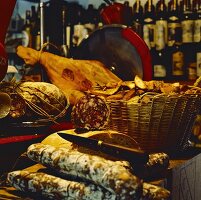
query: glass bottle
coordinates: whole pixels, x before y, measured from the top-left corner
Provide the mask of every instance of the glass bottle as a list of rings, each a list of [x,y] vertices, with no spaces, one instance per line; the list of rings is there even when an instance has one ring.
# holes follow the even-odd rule
[[[193,40],[194,24],[194,15],[192,11],[192,5],[190,0],[185,0],[183,1],[181,18],[182,32],[182,44],[184,49],[185,59],[185,63],[188,74],[188,79],[192,79],[192,72],[194,67],[195,69],[196,61],[196,53]]]
[[[180,80],[186,80],[187,78],[187,73],[185,63],[185,56],[183,47],[181,42],[176,41],[171,48],[169,52],[170,54],[170,76],[171,80],[177,81]]]
[[[155,47],[155,8],[152,0],[147,0],[146,4],[145,5],[144,11],[143,24],[143,38],[149,49],[151,49]]]
[[[26,47],[32,47],[32,31],[31,16],[31,11],[29,10],[27,10],[26,13],[25,23],[22,29],[22,34],[23,38],[22,41],[22,45]]]
[[[182,44],[182,32],[181,21],[180,8],[178,2],[178,0],[172,0],[168,12],[168,39],[167,43],[168,49],[167,47],[168,54],[167,52],[168,58],[168,76],[170,80],[178,81],[179,80],[185,80],[186,78],[186,70],[184,58],[184,52]]]
[[[165,0],[161,0],[157,3],[156,10],[156,27],[155,42],[156,50],[160,50],[165,48],[167,41],[167,8],[165,4]]]
[[[196,9],[195,13],[196,13],[194,34],[194,41],[196,48],[196,62],[197,76],[201,76],[201,0],[196,0],[196,4],[195,5]]]
[[[40,50],[41,46],[40,37],[40,11],[38,6],[37,12],[34,8],[32,8],[32,16],[31,20],[32,24],[32,47],[37,50]],[[35,10],[34,12],[33,9]]]
[[[168,47],[172,47],[175,43],[175,42],[180,43],[182,42],[182,31],[180,19],[179,10],[178,0],[172,0],[168,11],[168,32],[167,30],[168,34],[167,43]]]
[[[166,15],[167,9],[164,0],[161,0],[157,3],[156,8],[156,26],[155,43],[155,47],[154,53],[152,53],[153,75],[153,79],[157,79],[164,80],[168,78],[167,75],[167,55],[166,51],[167,51],[166,47],[167,39],[167,20]]]
[[[141,1],[140,0],[136,0],[136,1],[133,6],[133,11],[132,24],[131,26],[134,31],[141,37],[143,37],[143,29],[142,31],[143,25],[143,8],[141,4]]]

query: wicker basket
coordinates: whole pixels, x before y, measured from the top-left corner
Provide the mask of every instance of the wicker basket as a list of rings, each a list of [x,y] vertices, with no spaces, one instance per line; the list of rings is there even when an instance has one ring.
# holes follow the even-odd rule
[[[109,128],[129,135],[137,141],[142,149],[151,152],[164,151],[168,152],[173,151],[180,151],[185,149],[188,145],[188,141],[191,135],[191,131],[194,121],[195,117],[201,108],[201,95],[195,94],[173,95],[166,95],[160,94],[153,97],[152,100],[147,103],[131,103],[124,101],[108,101],[111,109],[111,114],[109,124]]]

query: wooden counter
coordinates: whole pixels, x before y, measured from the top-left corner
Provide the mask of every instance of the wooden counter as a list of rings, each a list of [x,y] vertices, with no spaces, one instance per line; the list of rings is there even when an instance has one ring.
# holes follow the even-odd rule
[[[201,181],[201,152],[200,148],[193,148],[181,154],[175,155],[177,154],[171,156],[170,165],[169,170],[168,168],[167,174],[165,174],[163,178],[156,180],[151,181],[151,183],[164,187],[171,191],[172,196],[171,200],[200,200],[201,193],[200,189]],[[32,161],[29,161],[25,156],[21,156],[26,150],[29,145],[33,143],[39,142],[44,139],[44,135],[41,135],[41,137],[37,137],[31,140],[24,141],[20,142],[10,143],[0,145],[0,174],[7,172],[12,171],[13,167],[17,170],[18,169],[22,169],[32,165]],[[1,196],[1,189],[0,191],[0,198]],[[17,159],[20,157],[19,161]]]

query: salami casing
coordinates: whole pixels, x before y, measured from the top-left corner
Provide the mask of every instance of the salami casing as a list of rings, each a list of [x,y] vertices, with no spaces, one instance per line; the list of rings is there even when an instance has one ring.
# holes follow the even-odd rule
[[[149,159],[147,163],[145,165],[141,166],[135,164],[131,166],[135,169],[134,170],[135,174],[140,177],[144,180],[149,180],[154,179],[158,177],[164,177],[167,172],[169,164],[169,160],[170,160],[169,156],[165,153],[161,152],[162,153],[153,153],[149,155]]]
[[[166,200],[170,198],[170,192],[166,189],[152,184],[146,183],[144,181],[143,186],[143,195],[142,200]]]
[[[103,128],[108,124],[110,112],[110,109],[105,100],[101,97],[95,95],[91,95],[89,94],[80,98],[78,102],[73,107],[71,115],[72,121],[76,129],[99,130]]]
[[[45,197],[49,199],[60,200],[115,200],[116,196],[103,188],[99,186],[95,185],[91,183],[77,182],[75,181],[67,180],[51,175],[41,172],[36,172],[32,173],[27,171],[14,171],[9,173],[8,174],[7,179],[9,183],[17,189],[26,192],[30,192],[34,194],[39,196],[40,195]]]
[[[53,169],[63,174],[70,175],[90,181],[97,185],[99,185],[103,187],[112,193],[116,195],[118,200],[132,200],[139,199],[142,193],[142,181],[131,173],[123,166],[117,162],[105,159],[101,157],[82,153],[75,150],[70,150],[66,148],[56,148],[52,146],[39,143],[37,144],[33,144],[28,148],[27,153],[28,157],[33,160]]]

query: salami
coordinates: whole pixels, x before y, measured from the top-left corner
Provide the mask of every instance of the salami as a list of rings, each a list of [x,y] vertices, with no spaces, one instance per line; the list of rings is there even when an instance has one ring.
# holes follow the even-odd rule
[[[69,175],[93,182],[94,184],[99,185],[103,187],[112,193],[116,195],[118,200],[132,200],[139,199],[142,193],[142,181],[131,173],[127,169],[117,162],[105,159],[101,157],[82,153],[72,149],[70,150],[66,148],[56,148],[52,146],[39,143],[37,144],[33,144],[28,148],[27,153],[28,157],[33,160],[53,169],[65,175]]]
[[[167,171],[169,164],[169,160],[170,160],[169,156],[165,153],[161,152],[162,153],[153,153],[149,155],[149,159],[147,163],[143,166],[135,165],[135,164],[132,166],[134,169],[135,174],[140,177],[146,180],[150,180],[159,177],[163,177]]]
[[[143,185],[143,196],[142,200],[166,200],[170,198],[170,193],[167,189],[154,185],[147,183],[144,182]]]
[[[106,102],[103,98],[96,95],[92,95],[88,94],[89,95],[84,96],[81,98],[79,100],[74,106],[72,110],[72,114],[71,115],[72,121],[76,129],[99,130],[102,129],[108,124],[110,112],[110,109]]]
[[[14,171],[9,173],[8,174],[7,179],[10,184],[11,185],[17,189],[26,192],[30,192],[36,195],[40,195],[45,197],[49,199],[59,200],[63,199],[64,200],[95,200],[93,199],[100,200],[115,200],[116,196],[103,188],[99,186],[95,185],[91,183],[78,182],[69,180],[62,179],[62,178],[51,175],[41,172],[31,172],[33,173],[26,171]]]
[[[148,167],[157,166],[164,168],[167,168],[169,165],[169,157],[166,153],[160,152],[162,153],[154,153],[149,155],[149,160],[147,164]]]

